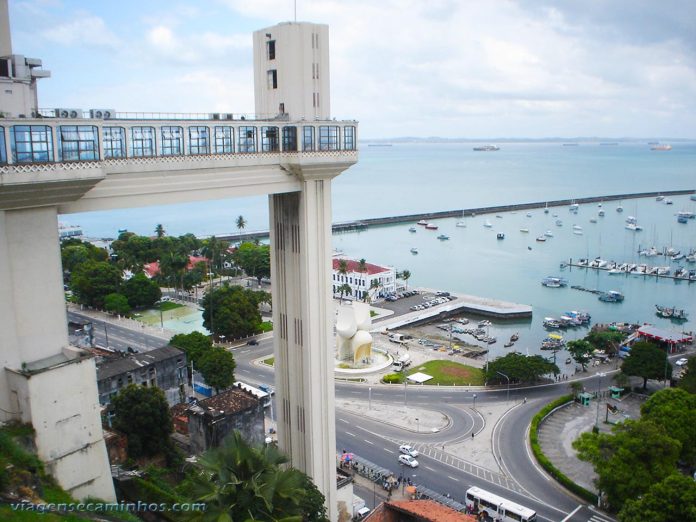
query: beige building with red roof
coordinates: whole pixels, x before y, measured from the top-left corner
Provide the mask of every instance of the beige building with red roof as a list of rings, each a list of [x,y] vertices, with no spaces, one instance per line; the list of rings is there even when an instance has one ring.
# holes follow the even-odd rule
[[[378,298],[397,292],[397,279],[394,267],[386,267],[366,262],[363,269],[359,261],[335,256],[332,260],[332,290],[335,297],[341,297],[340,287],[346,284],[352,289],[350,293],[344,292],[342,297],[355,300],[365,300],[365,294],[369,294],[369,301],[373,301]],[[340,270],[342,260],[346,262],[346,273],[342,274]]]

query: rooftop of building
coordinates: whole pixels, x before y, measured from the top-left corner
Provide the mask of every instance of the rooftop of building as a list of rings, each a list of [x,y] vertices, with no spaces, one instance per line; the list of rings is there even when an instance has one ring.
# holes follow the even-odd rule
[[[346,261],[347,265],[347,272],[360,273],[365,273],[369,275],[374,275],[392,270],[390,268],[381,266],[371,263],[365,263],[365,271],[361,272],[359,261],[340,257],[334,257],[332,260],[332,264],[333,270],[338,270],[342,260]]]
[[[235,414],[257,406],[259,401],[249,393],[241,389],[236,388],[232,388],[212,397],[199,401],[197,404],[190,407],[189,411],[195,414],[202,414],[208,411],[213,411],[226,414]]]
[[[149,366],[157,362],[176,357],[180,357],[184,358],[184,352],[176,347],[167,345],[144,353],[138,353],[126,356],[125,357],[116,355],[100,364],[97,369],[97,379],[101,380],[125,373],[138,370]]]
[[[369,522],[475,522],[476,518],[474,516],[461,513],[431,500],[403,500],[397,501],[385,502],[376,507],[374,511],[363,520]]]

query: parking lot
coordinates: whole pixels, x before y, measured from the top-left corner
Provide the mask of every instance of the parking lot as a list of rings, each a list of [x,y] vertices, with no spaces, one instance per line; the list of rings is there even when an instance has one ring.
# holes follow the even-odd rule
[[[415,311],[412,307],[421,306],[426,308],[425,304],[429,302],[431,307],[434,300],[443,300],[441,304],[455,298],[447,292],[423,292],[415,290],[411,290],[396,295],[396,300],[383,300],[376,304],[376,306],[393,311],[395,316]],[[397,296],[402,295],[402,297]]]

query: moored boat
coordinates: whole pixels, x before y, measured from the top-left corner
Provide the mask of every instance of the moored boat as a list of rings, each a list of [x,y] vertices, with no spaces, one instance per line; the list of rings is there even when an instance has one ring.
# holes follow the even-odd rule
[[[418,254],[418,249],[414,247],[415,248],[411,248],[410,251],[413,254]]]
[[[616,303],[624,301],[624,296],[620,291],[610,290],[610,291],[600,294],[598,298],[600,301],[612,303]]]
[[[419,221],[418,220],[417,225],[425,226],[428,225],[428,222],[425,220],[423,219]]]
[[[417,231],[416,227],[410,227],[409,230],[409,232],[413,232],[412,233]]]
[[[442,234],[438,236],[437,235],[437,239],[442,240],[448,240],[450,239],[449,236]]]
[[[438,229],[438,225],[430,223],[429,223],[425,225],[425,228],[429,230],[436,230]]]
[[[686,321],[688,316],[684,309],[676,309],[676,307],[671,307],[661,306],[656,304],[656,314],[661,317],[670,319],[676,321]]]

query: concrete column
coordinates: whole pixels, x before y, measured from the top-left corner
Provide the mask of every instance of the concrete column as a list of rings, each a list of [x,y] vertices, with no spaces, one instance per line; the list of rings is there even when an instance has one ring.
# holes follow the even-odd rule
[[[110,500],[115,498],[111,474],[101,427],[94,361],[89,354],[68,344],[66,308],[63,287],[56,207],[49,206],[30,209],[0,211],[0,347],[0,419],[17,420],[33,425],[38,455],[61,486],[78,498],[89,496]]]
[[[269,197],[270,217],[275,366],[277,402],[278,438],[280,448],[290,456],[292,465],[308,474],[326,497],[327,512],[331,521],[337,521],[335,423],[334,398],[332,325],[334,317],[331,295],[330,265],[331,243],[331,178],[343,169],[306,176],[299,167],[293,167],[291,171],[303,180],[301,192],[273,195]]]

